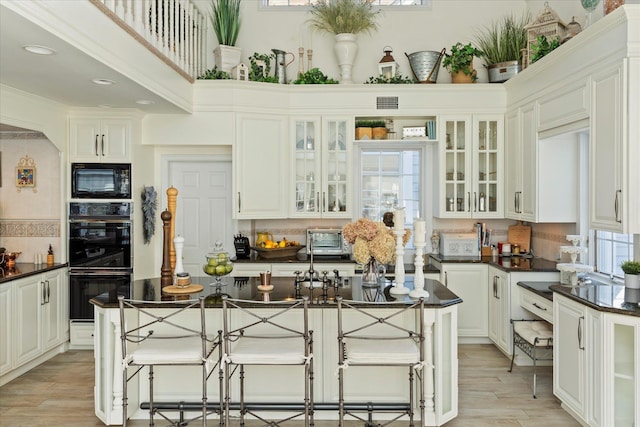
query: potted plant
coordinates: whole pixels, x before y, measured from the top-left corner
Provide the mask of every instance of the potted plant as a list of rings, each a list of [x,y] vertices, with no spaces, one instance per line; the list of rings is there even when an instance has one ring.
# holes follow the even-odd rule
[[[232,69],[240,63],[241,53],[241,49],[235,46],[238,37],[240,26],[240,10],[241,0],[211,0],[211,5],[210,18],[213,29],[219,44],[214,51],[216,65],[224,72],[231,73]]]
[[[291,82],[294,84],[335,84],[339,83],[339,82],[325,75],[320,69],[316,68],[312,68],[306,72],[299,75],[297,79]]]
[[[452,83],[474,83],[477,79],[477,73],[473,66],[473,58],[482,56],[483,52],[476,48],[470,43],[463,45],[459,42],[451,47],[450,53],[445,54],[445,58],[443,60],[443,66],[451,73]]]
[[[351,70],[358,48],[356,41],[357,34],[365,31],[370,32],[377,29],[376,19],[379,11],[374,10],[370,0],[319,0],[312,5],[310,12],[312,16],[309,21],[312,28],[335,35],[336,43],[334,47],[334,51],[337,57],[341,75],[340,83],[352,83],[351,76]]]
[[[625,287],[633,289],[640,289],[640,262],[632,260],[628,260],[621,263],[621,268],[625,274]]]
[[[544,35],[539,35],[536,39],[536,43],[532,44],[531,48],[532,50],[532,55],[530,60],[532,64],[537,61],[551,52],[560,46],[560,40],[556,37],[549,39]]]
[[[357,140],[366,139],[372,139],[373,135],[372,122],[368,120],[358,120],[355,124],[355,136]]]
[[[373,120],[371,124],[372,130],[372,135],[373,139],[377,140],[386,139],[387,135],[386,121],[382,120]]]
[[[481,32],[476,35],[476,43],[482,52],[487,64],[489,82],[504,82],[522,70],[521,57],[521,51],[527,47],[527,31],[525,27],[531,18],[531,14],[525,13],[518,19],[511,15],[506,15],[498,22],[494,21],[490,27],[487,27]]]

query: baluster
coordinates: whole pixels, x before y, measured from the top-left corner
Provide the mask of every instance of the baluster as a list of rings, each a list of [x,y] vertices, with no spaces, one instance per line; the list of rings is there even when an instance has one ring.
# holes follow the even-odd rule
[[[168,48],[169,44],[168,43],[168,31],[169,25],[168,0],[163,0],[162,15],[163,25],[162,23],[161,28],[159,31],[162,37],[162,46],[164,54],[168,56],[169,51]]]
[[[116,0],[116,4],[114,12],[118,18],[119,17],[120,19],[124,19],[125,12],[124,5],[124,0]]]
[[[133,28],[134,28],[133,21],[133,1],[135,0],[123,0],[124,6],[124,20],[127,25]]]
[[[186,39],[185,28],[186,30],[185,21],[186,15],[186,11],[185,7],[184,0],[179,0],[177,6],[177,10],[179,15],[178,26],[178,37],[177,35],[178,43],[178,65],[184,70],[184,59]]]
[[[104,0],[103,2],[106,7],[111,11],[115,13],[115,0]]]
[[[206,66],[204,58],[206,58],[206,46],[205,39],[207,32],[207,28],[205,22],[204,15],[199,15],[198,35],[198,64],[199,74],[203,73],[206,69]]]
[[[169,28],[168,26],[170,36],[169,39],[169,57],[176,63],[176,35],[177,31],[176,27],[177,23],[175,17],[175,13],[176,3],[170,0],[169,11]]]
[[[144,29],[145,15],[146,15],[143,11],[148,9],[144,9],[144,7],[146,2],[136,1],[134,0],[133,5],[133,25],[136,32],[144,37],[145,34]]]
[[[194,16],[194,7],[193,3],[189,3],[189,12],[187,18],[187,25],[188,25],[186,33],[187,35],[187,46],[185,58],[185,67],[188,73],[193,76],[194,75],[193,62],[193,46],[194,24],[193,18]]]
[[[425,340],[424,346],[425,356],[425,365],[422,373],[423,377],[423,381],[425,404],[425,416],[426,420],[434,419],[435,405],[434,399],[435,393],[435,387],[434,374],[435,370],[434,361],[434,356],[433,331],[435,324],[434,313],[426,313],[434,310],[424,310],[425,322],[424,336]],[[424,420],[422,420],[422,424],[424,424]]]

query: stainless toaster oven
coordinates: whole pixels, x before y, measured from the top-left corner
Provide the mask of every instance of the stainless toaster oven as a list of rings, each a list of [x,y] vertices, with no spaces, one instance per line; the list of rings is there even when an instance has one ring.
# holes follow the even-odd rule
[[[350,255],[350,249],[349,245],[344,239],[342,235],[342,229],[338,228],[314,228],[312,229],[307,229],[307,253],[310,254],[312,250],[314,255],[323,255],[346,256]]]

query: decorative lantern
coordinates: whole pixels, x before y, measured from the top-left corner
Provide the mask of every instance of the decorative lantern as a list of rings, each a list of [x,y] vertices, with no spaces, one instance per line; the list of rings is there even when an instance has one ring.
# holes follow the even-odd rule
[[[240,63],[235,67],[233,68],[232,73],[233,78],[237,80],[247,81],[249,79],[249,75],[248,68],[244,63]]]
[[[548,2],[545,2],[545,7],[533,22],[525,26],[527,33],[527,45],[526,66],[530,65],[530,60],[533,55],[532,45],[537,44],[537,36],[544,35],[549,41],[556,38],[560,41],[563,39],[566,33],[566,25],[559,17],[557,13],[549,6]],[[523,57],[523,68],[526,68],[525,63]]]
[[[379,62],[378,65],[379,75],[383,76],[389,79],[396,75],[398,65],[392,55],[391,56],[392,48],[389,46],[385,46],[383,50],[385,54]]]

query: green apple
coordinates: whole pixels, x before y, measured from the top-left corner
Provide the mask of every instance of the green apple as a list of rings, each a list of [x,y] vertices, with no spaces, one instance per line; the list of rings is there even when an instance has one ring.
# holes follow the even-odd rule
[[[231,272],[233,269],[233,265],[232,263],[228,263],[225,267],[226,271],[227,274]]]
[[[228,258],[226,253],[219,253],[217,256],[218,261],[221,263],[226,263],[227,259]]]
[[[204,266],[204,272],[209,275],[214,275],[216,271],[216,267],[215,266],[211,266],[207,264],[207,265]]]
[[[217,258],[209,258],[208,263],[209,266],[215,267],[219,265]]]
[[[225,275],[226,273],[226,267],[223,265],[219,265],[215,267],[215,274],[219,276]]]

